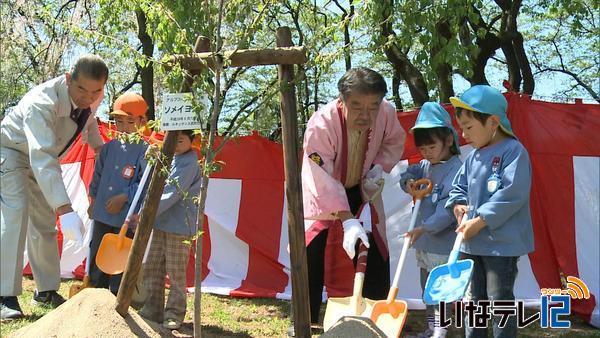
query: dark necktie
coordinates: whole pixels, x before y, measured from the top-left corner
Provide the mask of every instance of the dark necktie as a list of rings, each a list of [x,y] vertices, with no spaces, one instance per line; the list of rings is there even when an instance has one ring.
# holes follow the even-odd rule
[[[65,147],[59,154],[58,156],[60,156],[69,148],[79,135],[83,129],[86,123],[91,112],[90,108],[83,109],[77,108],[72,110],[70,114],[70,118],[77,124],[77,128],[74,134]]]

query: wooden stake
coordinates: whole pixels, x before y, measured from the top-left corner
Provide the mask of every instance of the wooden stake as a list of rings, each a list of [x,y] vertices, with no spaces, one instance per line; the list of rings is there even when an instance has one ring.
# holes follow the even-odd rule
[[[142,264],[143,258],[155,220],[156,214],[167,176],[161,173],[166,166],[169,171],[173,157],[179,131],[167,131],[162,149],[162,155],[163,161],[157,161],[153,170],[153,174],[150,183],[144,202],[144,206],[140,215],[140,222],[135,233],[127,264],[123,274],[117,297],[116,311],[123,317],[127,316],[132,297]],[[181,92],[189,92],[193,83],[193,79],[187,76],[181,88]],[[195,47],[195,51],[199,51],[199,49],[206,45],[206,38],[198,37]]]
[[[293,65],[279,65],[278,69],[280,85],[280,97],[282,133],[285,167],[286,192],[288,211],[288,220],[292,284],[292,301],[294,324],[296,337],[311,337],[308,284],[308,278],[306,254],[303,209],[301,185],[299,173],[300,169],[298,158],[297,111]],[[287,47],[292,45],[291,32],[288,27],[279,27],[277,31],[277,47]]]

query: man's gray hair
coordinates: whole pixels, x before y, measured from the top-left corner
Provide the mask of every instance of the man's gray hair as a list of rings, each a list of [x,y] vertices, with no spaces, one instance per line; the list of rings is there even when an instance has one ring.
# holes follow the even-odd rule
[[[344,102],[350,93],[371,94],[378,94],[383,98],[387,92],[387,85],[382,75],[375,71],[364,67],[357,67],[349,70],[342,76],[338,82],[338,90]]]
[[[109,71],[103,59],[97,55],[93,54],[85,54],[78,59],[74,65],[71,72],[71,76],[75,81],[81,76],[91,79],[96,80],[101,80],[105,81],[108,79]]]

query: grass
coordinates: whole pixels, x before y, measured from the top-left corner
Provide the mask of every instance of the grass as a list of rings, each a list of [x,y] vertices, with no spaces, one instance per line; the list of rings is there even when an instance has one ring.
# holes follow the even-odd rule
[[[291,323],[289,318],[290,308],[289,302],[273,299],[254,298],[250,299],[233,298],[209,294],[202,294],[202,332],[205,337],[285,337],[287,329]],[[519,337],[600,337],[600,330],[592,327],[576,316],[570,316],[572,327],[568,329],[541,329],[538,321],[523,329],[519,329]],[[8,321],[0,323],[0,336],[3,337],[12,332],[37,320],[52,309],[46,308],[32,307],[30,303],[35,283],[30,279],[24,278],[24,291],[19,300],[26,317],[20,320]],[[415,335],[425,329],[425,316],[424,311],[410,310],[402,335]],[[184,325],[180,330],[172,332],[178,337],[191,337],[193,333],[192,317],[193,313],[193,294],[189,294],[188,299],[188,310]],[[66,280],[61,283],[60,294],[67,295],[70,286],[81,281]],[[462,329],[452,328],[448,337],[460,337],[464,335]],[[321,332],[317,329],[314,338]],[[323,316],[325,306],[323,306],[321,316]]]

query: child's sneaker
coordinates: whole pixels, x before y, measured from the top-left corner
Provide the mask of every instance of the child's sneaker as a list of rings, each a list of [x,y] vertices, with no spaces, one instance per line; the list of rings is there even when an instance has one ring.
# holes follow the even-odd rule
[[[447,333],[447,329],[438,327],[437,326],[434,330],[433,335],[430,337],[437,338],[445,338]]]
[[[167,329],[174,330],[179,329],[181,326],[181,322],[175,319],[167,318],[163,323],[163,327]]]

